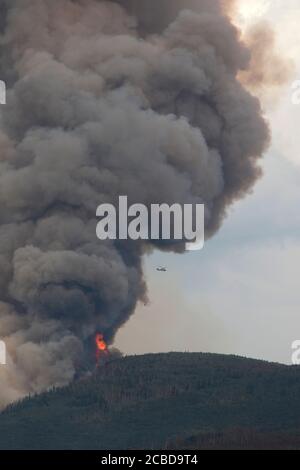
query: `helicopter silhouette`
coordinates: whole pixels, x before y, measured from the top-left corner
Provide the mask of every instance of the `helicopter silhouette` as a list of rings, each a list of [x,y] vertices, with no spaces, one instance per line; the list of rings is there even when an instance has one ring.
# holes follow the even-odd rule
[[[167,268],[165,267],[158,267],[157,266],[156,271],[161,272],[167,272]]]

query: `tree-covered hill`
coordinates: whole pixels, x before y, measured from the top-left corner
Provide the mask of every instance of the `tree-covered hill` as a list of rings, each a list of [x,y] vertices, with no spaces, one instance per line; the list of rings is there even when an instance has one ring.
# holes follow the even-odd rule
[[[0,449],[64,449],[215,448],[219,447],[300,448],[300,368],[229,356],[194,353],[168,353],[113,359],[100,367],[93,375],[63,388],[54,390],[29,398],[9,407],[0,414]]]

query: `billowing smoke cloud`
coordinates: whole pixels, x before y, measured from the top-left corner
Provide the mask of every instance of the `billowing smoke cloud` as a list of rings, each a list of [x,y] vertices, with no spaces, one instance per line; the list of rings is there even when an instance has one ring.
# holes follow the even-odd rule
[[[279,39],[286,37],[286,34],[280,20],[280,27],[276,33],[276,22],[272,21],[273,1],[267,0],[231,0],[226,9],[228,14],[241,31],[241,38],[251,52],[251,61],[246,70],[242,70],[239,75],[239,79],[247,88],[252,93],[259,98],[264,108],[268,111],[278,104],[279,99],[282,95],[283,89],[292,79],[295,69],[295,63],[285,49],[282,49]],[[287,6],[291,7],[289,1]]]
[[[217,0],[112,1],[82,0],[2,0],[1,76],[8,84],[7,106],[1,107],[0,158],[0,337],[8,342],[9,366],[0,368],[0,395],[3,403],[27,393],[68,382],[79,371],[85,368],[91,340],[97,330],[103,332],[107,341],[112,342],[116,331],[134,311],[136,304],[147,296],[142,271],[142,254],[151,247],[151,243],[101,242],[96,238],[96,207],[103,202],[116,203],[119,195],[128,195],[130,203],[170,203],[204,202],[206,206],[206,229],[209,237],[218,229],[229,205],[249,192],[261,172],[257,163],[269,143],[269,131],[261,113],[260,103],[239,83],[238,74],[250,65],[250,52],[240,41],[238,31],[223,13]]]
[[[240,79],[251,91],[259,96],[266,104],[269,107],[276,98],[276,95],[280,94],[283,86],[291,79],[294,69],[294,65],[292,60],[282,56],[278,49],[276,42],[276,36],[271,26],[265,22],[260,22],[251,26],[246,30],[243,38],[251,50],[251,58],[250,67],[246,70],[242,71],[240,75]]]

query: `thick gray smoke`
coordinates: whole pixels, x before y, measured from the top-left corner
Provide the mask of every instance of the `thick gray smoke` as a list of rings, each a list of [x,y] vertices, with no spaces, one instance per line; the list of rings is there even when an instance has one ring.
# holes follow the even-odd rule
[[[95,332],[100,330],[111,343],[117,330],[134,311],[136,304],[146,296],[141,263],[142,255],[151,244],[100,242],[96,237],[96,207],[103,202],[116,203],[119,195],[128,195],[129,201],[143,203],[205,202],[207,211],[206,231],[210,236],[218,229],[228,206],[249,192],[260,173],[256,162],[268,145],[269,132],[261,113],[260,103],[244,89],[237,79],[240,70],[247,70],[251,54],[240,41],[238,32],[223,13],[217,0],[111,1],[85,0],[1,0],[0,4],[2,13],[1,60],[1,77],[8,85],[7,105],[1,107],[0,151],[0,337],[6,341],[9,349],[9,365],[0,369],[0,402],[5,403],[24,394],[70,381],[78,371],[84,369]]]

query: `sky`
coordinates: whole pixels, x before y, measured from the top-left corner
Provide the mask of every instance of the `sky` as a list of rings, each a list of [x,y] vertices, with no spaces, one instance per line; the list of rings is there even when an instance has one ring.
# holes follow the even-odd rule
[[[261,20],[270,22],[276,33],[278,51],[293,62],[293,72],[287,84],[275,93],[271,92],[263,104],[272,129],[272,144],[266,155],[262,164],[264,175],[249,196],[232,207],[224,224],[216,236],[205,244],[204,250],[179,255],[156,252],[144,259],[148,287],[149,305],[139,305],[134,316],[118,333],[115,344],[126,354],[137,354],[163,351],[197,351],[232,354],[291,364],[292,342],[300,338],[300,291],[299,287],[300,269],[300,151],[300,105],[293,103],[293,83],[300,78],[300,0],[241,0],[234,20],[245,32],[251,24]],[[168,268],[167,273],[158,273],[155,268],[161,264]]]

